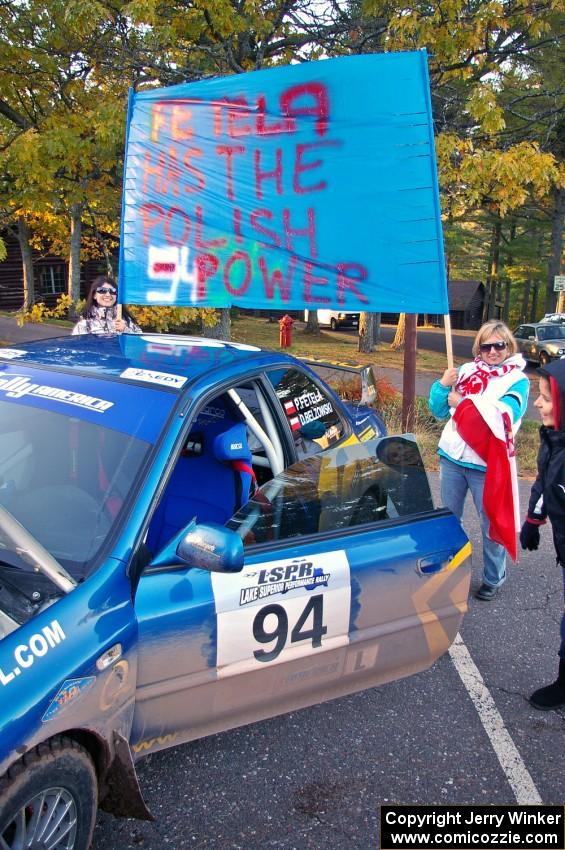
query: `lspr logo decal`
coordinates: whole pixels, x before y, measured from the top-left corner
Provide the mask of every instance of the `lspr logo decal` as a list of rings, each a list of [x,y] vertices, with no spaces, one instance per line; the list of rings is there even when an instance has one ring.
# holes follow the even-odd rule
[[[331,575],[319,567],[314,567],[313,561],[303,561],[295,560],[285,566],[275,567],[268,569],[263,569],[252,575],[257,577],[255,584],[242,588],[240,595],[240,605],[267,598],[277,594],[283,594],[301,588],[311,591],[321,586],[327,586]]]

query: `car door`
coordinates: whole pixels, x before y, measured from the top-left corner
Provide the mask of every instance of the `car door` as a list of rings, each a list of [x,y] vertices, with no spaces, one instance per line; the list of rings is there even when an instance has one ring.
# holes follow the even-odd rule
[[[270,480],[226,525],[244,541],[245,561],[243,572],[231,575],[190,568],[150,570],[139,581],[135,604],[139,628],[138,682],[132,741],[136,755],[301,707],[415,672],[428,666],[451,644],[466,608],[470,573],[467,560],[471,548],[458,521],[447,510],[434,510],[425,473],[414,440],[396,437],[339,447],[306,457]]]

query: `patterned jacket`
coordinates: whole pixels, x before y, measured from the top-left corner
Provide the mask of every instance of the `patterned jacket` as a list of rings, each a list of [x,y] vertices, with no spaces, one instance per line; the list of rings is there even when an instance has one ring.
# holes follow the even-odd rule
[[[83,314],[72,330],[72,335],[83,334],[93,334],[100,335],[117,333],[115,326],[117,310],[117,306],[107,307],[102,307],[94,306],[87,317]],[[126,326],[124,332],[131,334],[142,334],[142,329],[129,317],[123,316]]]

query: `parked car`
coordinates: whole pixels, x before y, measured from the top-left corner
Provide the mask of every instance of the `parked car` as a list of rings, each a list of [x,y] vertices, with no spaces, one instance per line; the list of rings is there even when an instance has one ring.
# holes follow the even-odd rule
[[[541,322],[521,325],[513,332],[519,348],[526,360],[543,366],[548,364],[551,360],[559,358],[565,354],[565,325],[557,324],[550,322]]]
[[[344,312],[325,310],[317,310],[318,322],[320,326],[328,326],[334,331],[344,328],[358,328],[359,324],[360,312]],[[305,309],[304,314],[305,321],[308,320],[309,311]]]
[[[73,336],[0,351],[0,847],[86,850],[91,841],[98,804],[115,814],[149,818],[136,777],[135,762],[145,754],[402,677],[428,667],[454,641],[467,605],[470,545],[457,519],[445,509],[435,510],[416,442],[409,436],[388,436],[373,409],[343,404],[306,365],[289,356],[220,341],[144,334],[107,337]]]
[[[540,321],[543,323],[550,323],[565,324],[565,313],[549,313],[544,315],[544,316]]]

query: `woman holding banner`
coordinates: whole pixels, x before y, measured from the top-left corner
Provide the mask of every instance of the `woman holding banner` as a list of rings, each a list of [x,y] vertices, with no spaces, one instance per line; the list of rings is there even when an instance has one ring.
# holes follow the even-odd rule
[[[470,491],[480,520],[483,540],[483,579],[475,597],[484,601],[493,600],[506,577],[506,550],[515,561],[517,550],[516,536],[519,528],[519,514],[514,439],[527,407],[529,380],[524,374],[525,360],[517,351],[516,341],[505,324],[497,320],[490,320],[479,329],[473,345],[474,360],[456,368],[448,368],[430,389],[429,408],[436,418],[450,417],[439,440],[441,500],[461,520],[466,493]]]
[[[111,277],[101,275],[95,278],[92,283],[87,296],[85,308],[73,329],[72,334],[117,334],[122,333],[139,334],[143,332],[126,308],[122,306],[121,317],[118,317],[117,296],[117,286]]]

